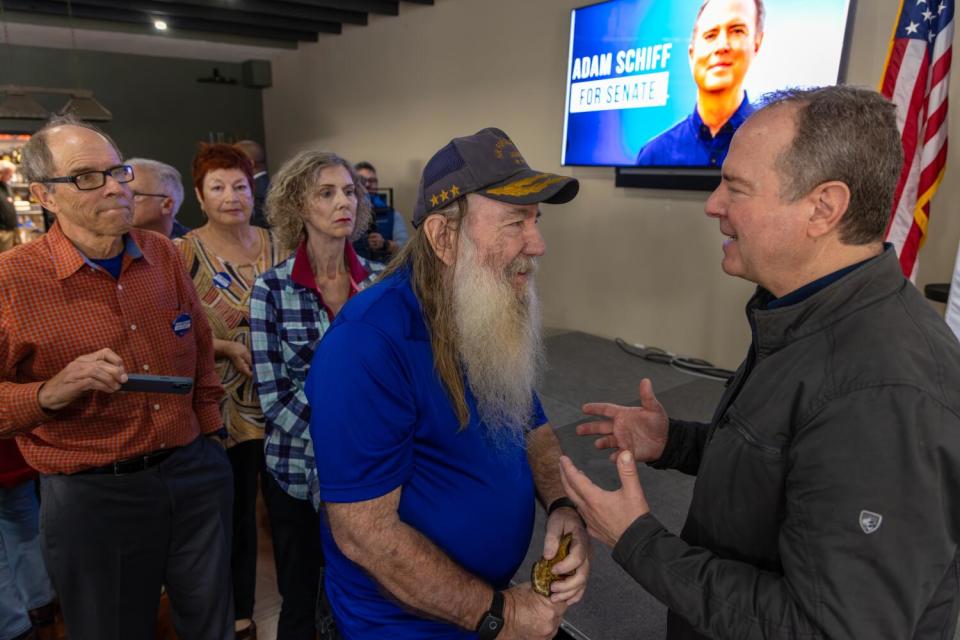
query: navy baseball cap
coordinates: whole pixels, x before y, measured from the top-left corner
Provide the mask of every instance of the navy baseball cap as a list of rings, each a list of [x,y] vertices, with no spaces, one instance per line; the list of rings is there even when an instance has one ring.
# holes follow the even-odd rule
[[[536,171],[531,169],[507,134],[497,128],[486,128],[473,135],[454,139],[434,155],[425,166],[418,189],[412,224],[417,228],[429,214],[470,193],[476,193],[495,200],[515,204],[530,204],[539,203],[562,204],[570,201],[578,194],[579,184],[575,178]]]

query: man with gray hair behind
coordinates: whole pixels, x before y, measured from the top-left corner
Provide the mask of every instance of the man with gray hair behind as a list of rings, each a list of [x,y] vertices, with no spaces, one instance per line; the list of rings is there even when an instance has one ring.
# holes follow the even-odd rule
[[[667,637],[673,640],[780,638],[885,638],[937,640],[954,637],[960,594],[957,551],[960,540],[960,346],[948,327],[903,274],[894,248],[883,240],[903,159],[894,106],[874,91],[843,86],[779,93],[736,132],[722,170],[722,182],[706,203],[706,215],[717,220],[724,236],[722,270],[759,285],[746,310],[753,340],[748,355],[730,382],[710,425],[668,418],[647,379],[640,382],[640,407],[588,403],[583,412],[607,419],[578,426],[580,435],[601,435],[596,446],[612,450],[623,487],[610,493],[595,485],[566,458],[561,463],[565,488],[587,521],[589,532],[613,549],[613,557],[641,586],[670,607]],[[679,537],[667,531],[652,515],[636,472],[635,460],[697,476],[687,521]]]
[[[133,192],[133,227],[157,232],[171,239],[179,238],[191,230],[175,219],[184,198],[184,191],[181,174],[177,169],[165,163],[150,159],[140,158],[127,159],[127,164],[134,168],[134,178],[130,185]]]

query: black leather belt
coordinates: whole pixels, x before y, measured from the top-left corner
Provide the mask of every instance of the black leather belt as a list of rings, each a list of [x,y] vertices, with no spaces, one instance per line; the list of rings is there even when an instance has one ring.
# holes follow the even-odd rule
[[[162,462],[180,448],[176,448],[164,449],[133,458],[121,460],[99,467],[87,469],[77,472],[79,474],[102,474],[123,475],[135,473],[154,467]]]

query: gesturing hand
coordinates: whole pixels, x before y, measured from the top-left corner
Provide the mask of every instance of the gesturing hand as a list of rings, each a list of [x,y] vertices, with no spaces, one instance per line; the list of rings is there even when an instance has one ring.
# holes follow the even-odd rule
[[[640,407],[629,407],[606,403],[590,403],[583,405],[582,410],[586,415],[608,418],[608,420],[590,422],[576,426],[577,435],[602,435],[594,444],[599,449],[617,449],[610,454],[611,461],[615,460],[620,451],[630,451],[636,460],[646,462],[657,460],[662,454],[667,441],[669,421],[667,414],[654,394],[651,381],[644,377],[639,386]]]
[[[555,636],[567,607],[566,603],[554,603],[533,591],[530,583],[524,583],[505,590],[504,627],[498,639],[509,640],[550,640]]]
[[[52,378],[43,384],[38,394],[38,401],[43,409],[51,411],[62,409],[89,392],[96,391],[114,394],[127,379],[121,357],[107,347],[93,353],[80,356],[71,362]]]
[[[593,483],[582,471],[578,470],[568,457],[562,455],[560,465],[562,483],[567,494],[574,502],[587,524],[588,532],[607,546],[613,547],[627,529],[637,518],[647,514],[650,510],[640,483],[634,459],[630,451],[622,451],[616,459],[618,472],[622,487],[616,491],[605,491]]]

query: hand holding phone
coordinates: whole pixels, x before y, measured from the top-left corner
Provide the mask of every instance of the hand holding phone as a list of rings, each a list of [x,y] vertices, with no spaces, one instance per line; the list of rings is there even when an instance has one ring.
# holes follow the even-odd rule
[[[189,393],[193,386],[193,379],[184,377],[129,374],[127,382],[121,385],[119,391],[124,392],[156,393],[184,395]]]

